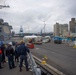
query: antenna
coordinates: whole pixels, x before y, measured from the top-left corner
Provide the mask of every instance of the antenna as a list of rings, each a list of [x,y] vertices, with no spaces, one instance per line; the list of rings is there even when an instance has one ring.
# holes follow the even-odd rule
[[[20,31],[21,32],[23,32],[23,29],[21,24]]]
[[[21,24],[20,28],[20,32],[19,30],[20,36],[23,36],[23,29]]]

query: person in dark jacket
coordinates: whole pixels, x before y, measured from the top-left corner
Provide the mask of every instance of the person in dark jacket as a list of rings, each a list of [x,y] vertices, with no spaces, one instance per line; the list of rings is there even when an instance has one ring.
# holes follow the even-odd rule
[[[19,48],[20,43],[17,43],[15,47],[15,63],[16,61],[19,62],[19,54],[16,52],[20,49]]]
[[[5,50],[6,48],[4,44],[3,43],[1,47],[2,53],[2,61],[3,63],[6,62],[5,59]]]
[[[0,69],[2,69],[3,68],[1,64],[2,60],[2,54],[1,45],[0,47]]]
[[[28,65],[27,57],[27,53],[30,53],[29,49],[26,47],[24,42],[22,40],[21,43],[19,47],[18,53],[20,54],[20,63],[19,68],[20,66],[20,73],[22,70],[23,60],[25,62],[26,70],[27,72],[29,70]]]
[[[6,55],[8,59],[9,69],[15,68],[14,59],[14,49],[12,47],[12,42],[10,42],[9,41],[8,46],[6,49]]]

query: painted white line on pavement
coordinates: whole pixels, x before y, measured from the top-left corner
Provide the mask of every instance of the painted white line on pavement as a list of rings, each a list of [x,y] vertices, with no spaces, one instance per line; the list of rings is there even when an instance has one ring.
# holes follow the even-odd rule
[[[56,52],[52,52],[50,53],[54,53]]]
[[[37,51],[39,48],[36,48]]]

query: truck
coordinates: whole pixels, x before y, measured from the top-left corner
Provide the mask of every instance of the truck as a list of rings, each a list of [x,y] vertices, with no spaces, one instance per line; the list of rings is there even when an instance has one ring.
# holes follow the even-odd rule
[[[58,36],[55,36],[53,39],[54,43],[61,44],[62,42],[62,38]]]

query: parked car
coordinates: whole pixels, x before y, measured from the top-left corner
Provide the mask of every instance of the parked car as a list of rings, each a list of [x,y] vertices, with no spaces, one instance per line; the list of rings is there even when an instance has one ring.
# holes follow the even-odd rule
[[[57,36],[58,37],[54,37],[53,39],[54,43],[61,44],[62,42],[62,38]]]

